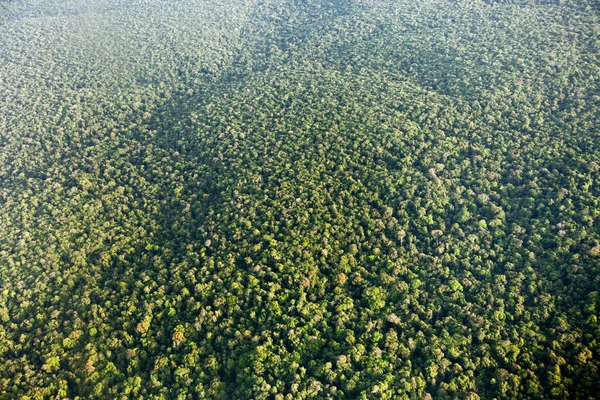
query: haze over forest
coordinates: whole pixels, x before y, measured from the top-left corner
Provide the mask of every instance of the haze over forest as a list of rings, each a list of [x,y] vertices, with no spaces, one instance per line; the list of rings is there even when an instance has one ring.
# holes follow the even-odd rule
[[[524,399],[594,399],[600,391],[600,6],[593,0],[0,0],[0,399]]]

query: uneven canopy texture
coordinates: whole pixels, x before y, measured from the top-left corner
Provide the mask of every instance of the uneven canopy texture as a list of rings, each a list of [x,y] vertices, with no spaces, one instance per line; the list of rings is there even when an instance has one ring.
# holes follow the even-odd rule
[[[318,0],[46,1],[2,1],[0,14],[0,398],[217,398],[242,399],[355,398],[407,399],[452,398],[593,398],[600,391],[600,81],[600,23],[596,3],[582,1]]]

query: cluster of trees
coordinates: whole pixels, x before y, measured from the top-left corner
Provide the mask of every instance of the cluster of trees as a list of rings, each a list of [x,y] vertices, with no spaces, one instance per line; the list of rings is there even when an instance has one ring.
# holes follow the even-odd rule
[[[141,1],[101,0],[90,2],[17,2],[1,23],[0,59],[0,397],[15,398],[366,398],[593,398],[600,388],[600,270],[600,114],[599,77],[600,23],[592,10],[567,4],[434,0],[366,1]]]

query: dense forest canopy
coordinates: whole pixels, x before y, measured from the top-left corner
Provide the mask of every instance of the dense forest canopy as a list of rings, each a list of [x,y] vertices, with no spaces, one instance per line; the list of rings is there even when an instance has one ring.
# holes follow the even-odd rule
[[[581,0],[154,0],[14,0],[0,7],[0,398],[287,399],[426,399],[595,398],[600,391],[600,13],[596,2]]]

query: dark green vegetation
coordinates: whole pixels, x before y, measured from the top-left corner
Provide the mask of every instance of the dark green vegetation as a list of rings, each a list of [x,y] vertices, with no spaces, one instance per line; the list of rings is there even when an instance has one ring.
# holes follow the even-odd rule
[[[0,24],[0,398],[227,398],[232,399],[365,398],[594,398],[600,389],[600,23],[594,3],[582,1],[358,1],[221,0],[145,1],[108,0],[64,2],[39,0],[4,4]]]

